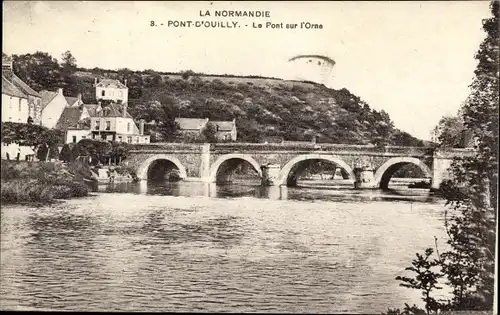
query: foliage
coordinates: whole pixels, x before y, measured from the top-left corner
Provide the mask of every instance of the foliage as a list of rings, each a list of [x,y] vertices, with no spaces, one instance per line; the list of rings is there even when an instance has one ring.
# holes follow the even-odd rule
[[[21,162],[5,161],[1,163],[1,201],[9,203],[51,202],[55,199],[64,199],[76,197],[80,197],[88,195],[88,189],[83,183],[65,169],[58,166],[54,163],[38,162]]]
[[[185,70],[187,71],[183,71],[182,70],[181,75],[184,80],[188,80],[190,77],[195,75],[195,72],[191,70]]]
[[[208,122],[202,131],[202,135],[205,142],[212,143],[216,143],[217,141],[217,131],[215,125],[210,122]]]
[[[110,142],[100,140],[86,139],[82,139],[77,143],[73,149],[73,155],[75,158],[79,156],[90,156],[92,161],[92,165],[98,164],[102,164],[106,163],[106,159],[111,155],[112,150],[112,146]]]
[[[438,286],[438,281],[444,275],[440,273],[432,270],[440,265],[440,261],[435,259],[430,259],[430,257],[433,253],[433,248],[426,248],[424,256],[418,253],[416,254],[417,258],[412,261],[412,267],[405,268],[405,270],[412,271],[417,275],[413,278],[397,276],[396,279],[402,281],[399,286],[420,290],[422,294],[422,299],[425,303],[426,313],[436,312],[441,309],[441,305],[436,299],[431,296],[431,292],[442,288]]]
[[[122,142],[108,141],[93,139],[83,139],[74,145],[71,151],[72,161],[76,159],[80,156],[85,156],[90,157],[91,163],[92,165],[112,163],[116,164],[126,159],[129,153],[130,147],[129,143]]]
[[[28,146],[34,148],[40,145],[53,145],[63,143],[63,135],[60,131],[43,127],[39,125],[23,123],[7,122],[2,122],[1,127],[2,142],[8,145],[8,144],[15,143],[21,146]]]
[[[493,304],[494,288],[495,243],[497,212],[498,155],[499,57],[499,38],[498,34],[499,16],[499,1],[493,1],[490,5],[493,16],[482,23],[487,35],[475,57],[479,61],[471,87],[471,92],[461,110],[461,119],[466,130],[471,132],[476,140],[476,156],[454,161],[450,168],[453,177],[441,185],[441,191],[447,201],[445,224],[448,235],[447,242],[450,249],[438,256],[439,264],[448,284],[453,290],[453,298],[446,307],[453,310],[491,310]],[[454,145],[454,136],[452,131],[440,139]],[[454,127],[458,126],[448,119],[444,119],[448,121],[443,125]],[[427,310],[433,307],[432,300],[430,305],[426,305]]]
[[[466,131],[463,120],[461,116],[446,116],[441,118],[438,124],[434,130],[434,134],[437,135],[437,139],[442,147],[449,147],[456,148],[463,147],[463,139],[465,131]]]
[[[35,150],[36,150],[36,155],[39,160],[45,160],[48,158],[58,158],[58,146],[56,145],[63,143],[63,134],[60,130],[49,129],[38,125],[26,123],[3,122],[1,126],[2,142],[8,145],[8,144],[15,143],[21,146],[28,146]]]
[[[70,146],[67,144],[65,144],[62,148],[60,153],[59,155],[59,159],[65,162],[70,162],[74,160]]]

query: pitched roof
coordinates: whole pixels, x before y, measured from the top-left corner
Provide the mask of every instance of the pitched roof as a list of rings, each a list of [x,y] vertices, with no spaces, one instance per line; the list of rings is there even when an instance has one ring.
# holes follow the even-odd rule
[[[65,107],[56,125],[56,129],[65,130],[69,128],[76,128],[78,123],[79,122],[81,117],[82,111],[79,107]]]
[[[211,123],[217,127],[219,127],[219,131],[231,131],[235,126],[235,122],[233,121],[210,121]]]
[[[43,109],[56,97],[58,93],[56,92],[48,91],[46,90],[42,90],[40,93],[42,101],[42,109]]]
[[[94,86],[98,87],[115,88],[127,89],[127,85],[126,87],[124,84],[117,80],[111,79],[103,79]]]
[[[16,76],[12,70],[8,69],[2,69],[2,78],[4,78],[9,82],[14,85],[17,89],[27,96],[28,95],[34,96],[37,97],[41,97],[39,93],[38,93],[30,87],[18,77]]]
[[[79,102],[79,98],[77,97],[71,97],[67,96],[69,97],[65,97],[66,100],[69,106],[70,106],[74,105],[78,100]]]
[[[97,116],[98,108],[99,110],[100,105],[96,104],[83,104],[83,105],[87,110],[90,116]]]
[[[101,109],[102,116],[96,113],[92,116],[111,117],[123,117],[123,113],[125,106],[125,104],[121,104],[111,103],[112,104],[102,106],[102,111]],[[127,110],[125,117],[126,118],[133,118]]]
[[[6,79],[6,78],[2,76],[2,94],[6,94],[12,96],[22,98],[27,98],[27,96],[13,84]]]
[[[182,130],[199,130],[203,128],[204,128],[208,121],[208,118],[201,119],[197,118],[182,118],[178,117],[174,120],[179,124],[179,128]]]

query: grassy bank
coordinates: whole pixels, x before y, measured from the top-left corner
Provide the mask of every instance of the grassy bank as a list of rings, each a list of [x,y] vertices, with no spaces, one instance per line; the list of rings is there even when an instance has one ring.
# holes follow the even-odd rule
[[[82,165],[63,165],[62,163],[44,162],[6,161],[2,161],[1,166],[1,203],[50,203],[57,199],[66,199],[87,196],[89,191],[83,181],[88,175],[86,167]]]

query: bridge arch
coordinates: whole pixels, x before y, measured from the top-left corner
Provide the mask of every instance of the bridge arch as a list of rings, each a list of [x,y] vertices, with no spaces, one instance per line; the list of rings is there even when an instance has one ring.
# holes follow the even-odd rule
[[[425,177],[432,178],[432,172],[430,168],[423,162],[420,159],[412,157],[396,157],[390,159],[378,168],[374,176],[375,181],[377,188],[387,189],[390,179],[395,172],[402,166],[406,164],[413,164],[420,168],[424,174]]]
[[[148,180],[148,171],[149,169],[155,161],[164,160],[168,161],[174,164],[178,168],[179,172],[179,178],[183,179],[187,178],[187,173],[186,169],[182,164],[176,157],[170,155],[158,154],[160,155],[155,155],[149,158],[142,162],[137,171],[137,177],[142,180]]]
[[[320,160],[329,161],[335,164],[345,170],[349,175],[349,179],[355,180],[354,172],[350,166],[340,158],[334,156],[317,154],[307,154],[303,155],[299,155],[291,160],[281,169],[279,179],[279,185],[287,185],[287,180],[294,166],[303,161],[310,160]]]
[[[227,155],[220,156],[210,167],[210,174],[209,176],[210,182],[216,182],[217,178],[217,174],[221,165],[225,162],[232,159],[237,159],[246,161],[252,165],[253,167],[257,172],[260,178],[261,176],[262,178],[262,172],[260,164],[255,160],[252,156],[244,154],[225,154]]]

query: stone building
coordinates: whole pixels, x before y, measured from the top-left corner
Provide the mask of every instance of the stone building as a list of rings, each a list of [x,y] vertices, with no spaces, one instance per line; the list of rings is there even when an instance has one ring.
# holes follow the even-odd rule
[[[207,118],[200,119],[198,118],[179,118],[175,118],[175,122],[179,125],[179,131],[183,134],[187,136],[199,136],[202,132],[209,122],[215,126],[216,132],[216,136],[218,140],[232,141],[236,141],[237,137],[237,132],[235,118],[231,121],[211,121]]]

